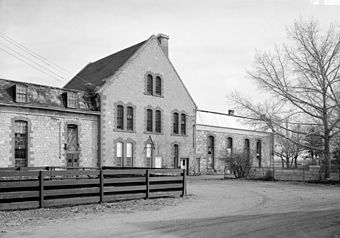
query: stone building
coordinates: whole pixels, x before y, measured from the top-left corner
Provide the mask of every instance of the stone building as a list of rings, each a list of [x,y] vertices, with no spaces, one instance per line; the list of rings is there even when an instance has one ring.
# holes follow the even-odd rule
[[[196,106],[194,102],[168,57],[168,36],[161,34],[157,34],[144,41],[85,66],[78,74],[65,85],[63,89],[6,80],[0,80],[0,167],[23,166],[92,166],[145,167],[166,167],[170,168],[184,166],[189,170],[194,167],[195,159],[195,146],[194,139],[196,115]]]
[[[98,158],[98,123],[100,114],[92,98],[88,93],[74,90],[69,90],[21,82],[0,79],[0,167],[25,167],[50,166],[97,166]]]
[[[232,111],[229,111],[229,115],[221,113],[214,113],[206,111],[202,111],[198,110],[197,114],[196,135],[196,153],[197,165],[196,170],[200,173],[222,173],[225,169],[227,158],[236,153],[245,153],[249,158],[252,167],[267,167],[271,166],[273,146],[273,137],[272,133],[265,132],[253,129],[248,118],[234,116]]]

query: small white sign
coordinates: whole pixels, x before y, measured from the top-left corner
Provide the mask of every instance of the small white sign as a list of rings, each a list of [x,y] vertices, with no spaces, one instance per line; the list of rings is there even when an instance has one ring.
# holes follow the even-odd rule
[[[155,157],[155,168],[162,168],[162,157]]]

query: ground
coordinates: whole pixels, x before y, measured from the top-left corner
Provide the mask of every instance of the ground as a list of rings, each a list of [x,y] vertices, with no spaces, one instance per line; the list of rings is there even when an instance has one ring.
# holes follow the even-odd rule
[[[189,177],[188,186],[188,196],[184,198],[170,198],[143,200],[72,207],[68,208],[48,209],[8,212],[0,212],[0,237],[118,237],[260,237],[340,237],[340,186],[309,184],[298,184],[279,182],[250,181],[229,179],[225,180],[217,176],[199,176]]]

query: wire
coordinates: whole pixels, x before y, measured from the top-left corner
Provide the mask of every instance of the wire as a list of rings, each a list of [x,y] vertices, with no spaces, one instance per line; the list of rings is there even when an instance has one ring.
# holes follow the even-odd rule
[[[60,66],[56,64],[51,62],[45,58],[34,52],[18,42],[8,36],[3,33],[0,32],[0,37],[19,48],[26,52],[26,53],[39,60],[50,66],[63,73],[72,74],[71,72]]]
[[[53,71],[52,71],[44,66],[38,63],[33,61],[29,58],[19,52],[16,52],[18,51],[12,49],[4,44],[0,42],[0,45],[2,45],[8,49],[9,50],[20,56],[30,62],[30,63],[34,64],[39,67],[46,71],[47,71],[64,80],[67,80],[64,77],[58,74]],[[59,78],[58,81],[60,81]]]
[[[27,64],[41,72],[59,81],[61,81],[53,75],[50,74],[44,71],[32,64],[15,55],[4,49],[0,47],[0,51],[1,50],[10,55]]]

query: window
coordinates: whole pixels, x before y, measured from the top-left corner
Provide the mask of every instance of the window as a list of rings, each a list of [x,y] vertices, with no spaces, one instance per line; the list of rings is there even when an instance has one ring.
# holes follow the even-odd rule
[[[25,86],[20,85],[16,85],[15,88],[15,101],[17,102],[26,103],[27,101],[27,87]]]
[[[186,115],[185,114],[181,114],[181,133],[182,135],[186,135]]]
[[[155,132],[157,133],[161,133],[161,112],[160,110],[156,110],[155,115],[156,113],[155,118],[156,116],[155,121]]]
[[[148,74],[147,77],[147,94],[152,95],[153,95],[153,79],[152,75]]]
[[[173,113],[173,132],[174,134],[178,134],[179,132],[179,127],[178,129],[179,125],[179,114],[177,113]]]
[[[249,139],[245,139],[244,144],[244,151],[245,155],[248,160],[250,159],[250,143]]]
[[[227,140],[227,157],[231,157],[233,152],[232,150],[233,146],[233,139],[230,137],[228,137]]]
[[[133,131],[133,107],[129,107],[131,106],[127,107],[127,130]]]
[[[152,132],[153,130],[153,111],[151,109],[147,109],[147,130],[148,132]]]
[[[121,142],[117,142],[116,145],[116,159],[117,167],[122,167],[123,153],[123,143]]]
[[[146,143],[146,167],[150,168],[151,167],[152,167],[152,144],[148,143],[147,145]]]
[[[155,88],[155,94],[161,96],[162,90],[162,81],[160,77],[158,76],[156,77]]]
[[[71,92],[67,92],[66,95],[66,104],[67,108],[77,108],[77,98],[76,94]]]
[[[258,167],[261,167],[262,166],[261,161],[262,157],[261,159],[261,142],[259,139],[256,143],[256,157],[258,161]]]
[[[129,167],[133,167],[133,143],[129,142],[127,142],[126,145],[126,164],[123,166]]]
[[[28,125],[26,121],[15,121],[15,167],[27,167],[28,163],[27,157],[28,153],[27,154],[28,130]]]
[[[178,168],[179,166],[178,167],[179,153],[179,149],[177,144],[174,144],[173,147],[173,153],[174,159],[173,157],[174,161],[174,168]]]
[[[123,130],[124,128],[124,107],[122,105],[118,105],[117,108],[117,129]]]

